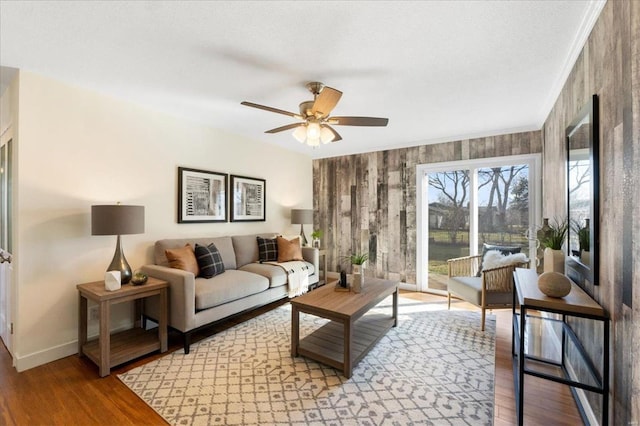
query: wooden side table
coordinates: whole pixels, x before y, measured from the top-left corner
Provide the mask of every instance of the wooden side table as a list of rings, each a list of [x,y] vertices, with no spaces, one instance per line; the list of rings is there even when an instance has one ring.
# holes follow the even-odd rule
[[[137,286],[130,284],[123,285],[118,291],[106,291],[104,281],[99,281],[77,285],[79,296],[78,352],[80,356],[85,355],[98,365],[100,377],[110,375],[110,368],[154,351],[166,352],[168,347],[167,325],[168,321],[168,282],[150,277],[145,284]],[[111,305],[129,301],[136,301],[136,315],[134,328],[114,334],[110,334],[110,315]],[[145,330],[141,327],[140,315],[142,312],[142,303],[144,298],[156,295],[160,297],[161,307],[158,330]],[[89,341],[87,336],[88,308],[88,299],[99,304],[99,338]]]

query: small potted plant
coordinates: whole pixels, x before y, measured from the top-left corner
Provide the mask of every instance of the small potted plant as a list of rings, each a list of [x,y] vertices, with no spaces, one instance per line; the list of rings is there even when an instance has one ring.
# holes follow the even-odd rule
[[[540,239],[540,243],[545,247],[544,254],[544,272],[557,272],[564,273],[564,267],[565,257],[562,248],[566,238],[569,226],[567,219],[566,218],[560,220],[554,219],[553,223],[549,223],[549,227]]]
[[[355,253],[350,255],[343,257],[351,263],[352,267],[353,280],[352,289],[354,293],[360,293],[361,291],[364,280],[364,270],[363,270],[365,262],[368,260],[368,253]]]
[[[355,253],[357,254],[352,254],[348,256],[345,256],[345,259],[349,260],[352,266],[352,271],[355,275],[355,273],[362,273],[363,268],[365,263],[368,259],[368,253]]]
[[[319,229],[315,229],[311,234],[312,240],[312,246],[319,249],[320,247],[320,239],[323,235],[323,231]]]

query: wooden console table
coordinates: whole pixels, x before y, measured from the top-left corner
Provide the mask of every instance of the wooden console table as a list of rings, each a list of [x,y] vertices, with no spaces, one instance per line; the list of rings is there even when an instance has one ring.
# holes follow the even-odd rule
[[[516,398],[516,409],[519,425],[523,425],[524,397],[524,375],[530,375],[564,384],[570,386],[581,414],[586,424],[585,413],[576,393],[576,389],[582,389],[602,395],[602,425],[608,425],[609,361],[609,318],[603,308],[573,282],[571,292],[563,298],[554,298],[544,295],[537,286],[538,277],[535,270],[518,268],[514,271],[515,287],[513,302],[512,349]],[[602,356],[601,364],[589,356],[571,325],[571,317],[582,318],[601,322],[603,327]],[[588,377],[573,377],[569,371],[571,360],[578,360]],[[548,355],[554,351],[552,342],[554,336],[560,342],[552,358]],[[528,311],[553,313],[558,315],[546,317]],[[534,331],[539,334],[540,344],[533,343],[537,337]]]
[[[106,291],[104,281],[99,281],[77,285],[79,296],[79,311],[78,352],[80,356],[85,355],[98,365],[100,377],[110,375],[110,368],[154,351],[166,352],[168,347],[167,330],[167,302],[168,282],[150,277],[145,284],[136,286],[129,284],[124,285],[117,291]],[[111,305],[129,301],[136,301],[136,312],[134,328],[115,334],[110,334],[110,315]],[[140,327],[140,321],[143,299],[152,296],[159,296],[161,303],[161,311],[157,330],[145,330]],[[95,301],[99,306],[99,338],[89,341],[87,336],[88,310],[88,300]]]

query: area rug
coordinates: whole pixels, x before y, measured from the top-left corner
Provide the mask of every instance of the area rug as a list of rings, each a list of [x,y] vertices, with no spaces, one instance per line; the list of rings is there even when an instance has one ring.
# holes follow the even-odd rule
[[[299,425],[396,425],[422,424],[443,425],[489,425],[493,423],[495,318],[488,316],[485,333],[479,330],[479,312],[436,310],[435,306],[401,298],[398,326],[390,330],[354,369],[352,377],[347,380],[338,370],[301,357],[292,358],[290,352],[291,305],[287,304],[193,345],[188,356],[180,350],[120,375],[120,380],[172,425],[267,425],[276,424]],[[323,324],[326,320],[301,313],[301,337]],[[390,297],[377,310],[390,313]]]

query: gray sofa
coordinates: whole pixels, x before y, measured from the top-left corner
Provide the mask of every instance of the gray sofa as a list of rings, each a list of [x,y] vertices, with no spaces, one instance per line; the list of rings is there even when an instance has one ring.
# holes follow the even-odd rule
[[[169,282],[169,326],[184,334],[184,353],[189,353],[192,332],[239,313],[288,297],[287,273],[277,265],[257,263],[259,259],[257,236],[265,238],[273,238],[278,234],[253,234],[210,238],[167,239],[156,241],[154,249],[155,265],[145,265],[141,269],[149,275]],[[195,277],[193,273],[169,267],[169,263],[165,254],[166,249],[184,247],[188,242],[194,248],[196,243],[205,246],[213,242],[221,254],[226,272],[208,279]],[[309,284],[318,283],[319,254],[317,249],[309,247],[302,247],[303,257],[309,268]],[[145,315],[151,318],[159,318],[159,300],[150,297],[145,306]]]

